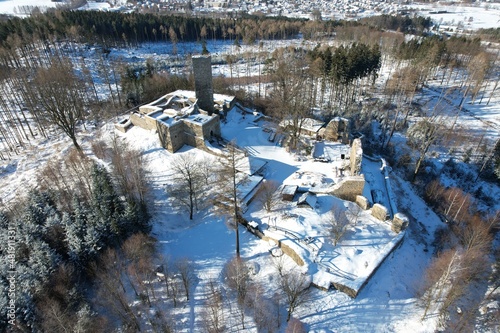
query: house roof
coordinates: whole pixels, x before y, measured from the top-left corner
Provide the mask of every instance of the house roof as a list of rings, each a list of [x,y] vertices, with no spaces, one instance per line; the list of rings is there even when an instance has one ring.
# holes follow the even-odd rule
[[[317,198],[316,194],[309,192],[304,192],[306,193],[301,194],[298,199],[297,202],[297,206],[309,206],[312,208],[314,208],[317,202]]]
[[[243,157],[237,161],[236,169],[239,171],[248,175],[253,175],[259,172],[267,163],[267,161],[251,156],[246,156],[244,157]]]
[[[292,196],[295,195],[296,191],[297,191],[298,187],[297,185],[284,185],[282,190],[282,194],[284,195],[288,195]]]
[[[325,124],[324,122],[311,118],[304,118],[300,121],[301,123],[301,129],[306,130],[310,132],[314,132],[317,133]],[[284,128],[288,126],[292,126],[294,122],[290,119],[289,119],[281,121],[279,126]]]

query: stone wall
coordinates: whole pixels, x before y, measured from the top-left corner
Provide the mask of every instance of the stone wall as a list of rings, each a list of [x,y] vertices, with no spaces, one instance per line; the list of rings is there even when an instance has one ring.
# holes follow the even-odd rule
[[[361,195],[357,195],[355,201],[361,209],[366,210],[369,208],[369,203],[367,198]]]
[[[358,175],[361,169],[362,155],[363,153],[361,140],[359,138],[355,139],[354,139],[351,147],[350,158],[350,163],[351,175]]]
[[[360,175],[358,176],[353,176],[343,179],[340,183],[336,184],[332,192],[333,195],[338,197],[341,199],[350,201],[355,202],[358,195],[362,195],[365,183],[364,175]]]
[[[147,130],[151,130],[156,129],[156,125],[153,127],[151,127],[149,123],[146,121],[146,117],[147,116],[136,113],[132,113],[134,114],[131,114],[130,119],[133,125],[136,126],[143,128]]]
[[[185,144],[184,123],[180,121],[172,124],[168,125],[160,121],[156,122],[158,135],[161,143],[162,147],[173,153],[179,149]]]
[[[116,123],[115,124],[115,129],[116,129],[124,133],[132,126],[134,125],[132,123],[130,119],[131,118],[120,121],[122,122]]]
[[[267,236],[261,236],[262,240],[267,241],[271,240],[272,241],[283,251],[283,253],[290,257],[298,266],[302,266],[304,265],[304,261],[302,259],[293,249],[282,242],[278,240],[271,238]]]
[[[213,136],[220,137],[221,135],[220,120],[219,115],[214,115],[214,117],[205,123],[202,128],[204,138],[207,139],[211,138]]]
[[[403,230],[407,228],[409,223],[409,220],[407,216],[401,213],[396,213],[393,219],[391,227],[391,230],[397,233],[399,233]]]
[[[337,141],[340,139],[343,143],[347,143],[349,139],[349,120],[345,118],[336,117],[329,122],[322,133],[322,136],[327,140],[333,141]]]
[[[386,207],[378,203],[375,203],[372,208],[371,214],[376,218],[379,220],[384,221],[386,221],[387,220],[389,215]]]
[[[196,124],[190,121],[186,121],[184,130],[187,135],[203,137],[203,130],[202,126],[204,126],[200,123],[196,123]]]
[[[302,266],[305,264],[302,258],[290,247],[280,241],[265,235],[258,229],[254,229],[253,235],[254,234],[255,235],[264,241],[268,242],[271,241],[275,243],[283,252],[285,254],[291,258],[298,266]],[[241,224],[247,227],[248,223],[249,222],[244,219],[242,219]]]

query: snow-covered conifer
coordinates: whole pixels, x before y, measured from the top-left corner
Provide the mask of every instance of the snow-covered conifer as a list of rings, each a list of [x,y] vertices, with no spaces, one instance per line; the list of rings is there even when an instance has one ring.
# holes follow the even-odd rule
[[[63,222],[65,226],[65,232],[66,240],[68,248],[68,255],[70,260],[77,265],[81,263],[85,245],[84,241],[86,229],[86,221],[84,209],[77,204],[78,206],[74,208],[75,210],[72,218],[68,215],[63,215]]]
[[[100,237],[108,238],[114,238],[118,237],[124,232],[123,223],[121,216],[121,212],[123,212],[123,208],[118,196],[114,188],[108,171],[103,167],[95,164],[92,170],[92,179],[93,187],[91,205],[92,218],[91,220],[92,224],[96,226],[96,231],[100,233]]]

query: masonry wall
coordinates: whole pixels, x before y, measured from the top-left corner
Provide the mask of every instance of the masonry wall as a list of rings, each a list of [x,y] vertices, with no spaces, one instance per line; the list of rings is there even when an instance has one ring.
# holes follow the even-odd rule
[[[345,200],[356,202],[356,198],[358,195],[362,195],[365,183],[364,175],[360,175],[358,176],[354,176],[346,178],[335,186],[332,192],[333,195]]]
[[[162,147],[173,153],[182,147],[185,143],[184,125],[183,122],[179,122],[172,124],[169,126],[162,122],[158,121],[157,123],[157,130],[158,134]]]
[[[353,141],[351,148],[350,157],[350,161],[351,175],[358,175],[361,169],[362,155],[363,153],[361,140],[358,138]]]
[[[210,138],[211,136],[215,136],[220,137],[221,135],[220,120],[218,115],[215,115],[212,119],[205,123],[202,128],[204,138]]]
[[[149,130],[157,128],[156,127],[156,124],[155,126],[151,128],[149,124],[146,120],[146,116],[145,115],[141,115],[137,113],[133,113],[132,115],[131,113],[130,119],[133,125],[136,126]]]
[[[330,121],[327,125],[324,130],[323,135],[326,140],[337,141],[340,137],[343,143],[347,143],[349,139],[349,134],[348,129],[349,125],[348,120],[341,118],[335,118]]]

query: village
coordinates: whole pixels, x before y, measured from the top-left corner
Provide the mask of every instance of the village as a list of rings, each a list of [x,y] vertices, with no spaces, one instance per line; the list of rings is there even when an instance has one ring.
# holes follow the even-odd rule
[[[393,252],[404,239],[405,230],[408,226],[408,218],[398,211],[390,186],[388,171],[382,159],[363,156],[361,138],[354,138],[349,131],[349,119],[336,117],[326,124],[311,118],[302,121],[302,134],[312,145],[311,155],[307,156],[290,153],[285,145],[288,122],[276,124],[271,119],[240,105],[233,96],[214,94],[212,84],[211,56],[193,56],[193,71],[195,75],[195,91],[175,91],[139,108],[136,112],[116,124],[114,129],[126,135],[132,129],[156,134],[160,145],[172,154],[193,147],[201,152],[219,156],[225,154],[226,144],[235,141],[244,162],[238,163],[238,170],[241,175],[238,190],[239,203],[243,208],[242,225],[268,245],[270,254],[292,258],[299,270],[310,276],[311,285],[327,291],[333,287],[355,297],[387,256]],[[262,184],[271,181],[280,184],[276,191],[280,202],[273,212],[265,211],[258,202],[259,190]],[[337,244],[333,244],[329,219],[344,220],[346,224]],[[339,211],[340,215],[332,217],[331,211]]]

